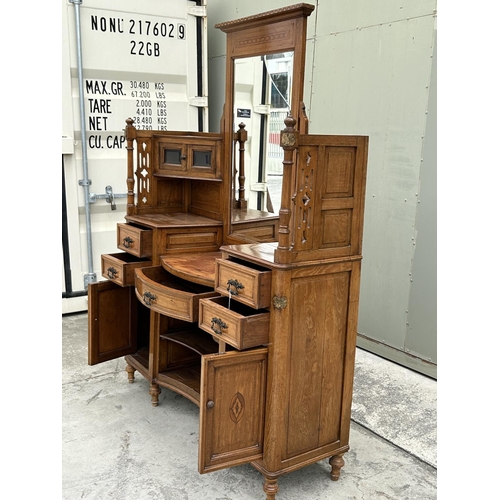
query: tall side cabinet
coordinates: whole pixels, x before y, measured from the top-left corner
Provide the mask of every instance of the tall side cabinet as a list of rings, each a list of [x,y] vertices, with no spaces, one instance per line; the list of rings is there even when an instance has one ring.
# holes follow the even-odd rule
[[[174,390],[200,407],[198,469],[201,474],[249,462],[263,475],[266,500],[275,500],[280,476],[328,457],[331,467],[331,479],[338,480],[344,453],[348,450],[357,325],[368,137],[309,135],[302,99],[306,22],[314,7],[308,4],[300,4],[216,26],[227,33],[226,103],[220,133],[138,131],[129,118],[126,129],[128,202],[126,220],[117,226],[117,253],[102,255],[102,274],[107,280],[89,285],[89,364],[94,364],[125,356],[129,382],[133,382],[137,371],[150,382],[151,403],[156,407],[161,389]],[[236,130],[234,112],[235,58],[282,54],[285,50],[294,54],[292,103],[280,137],[284,155],[280,213],[268,214],[238,199],[237,178],[244,182],[243,171],[253,168],[237,158],[247,137]]]

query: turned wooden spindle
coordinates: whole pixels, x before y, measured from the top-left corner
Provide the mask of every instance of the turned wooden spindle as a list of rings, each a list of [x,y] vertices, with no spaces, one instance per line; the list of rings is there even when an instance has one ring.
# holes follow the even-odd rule
[[[243,209],[247,208],[247,201],[245,198],[245,162],[244,158],[245,150],[245,143],[247,140],[248,135],[244,123],[240,123],[238,133],[237,131],[235,135],[239,145],[239,167],[238,184],[239,182],[238,191],[237,208],[241,208]]]
[[[330,458],[329,463],[330,464],[332,468],[331,473],[331,477],[332,481],[336,481],[339,479],[340,475],[341,468],[344,466],[345,462],[343,458],[343,454],[339,454],[341,455],[335,455]]]
[[[131,365],[127,364],[125,369],[128,375],[128,381],[129,383],[133,383],[135,379],[135,375],[134,377],[135,371],[135,367],[134,369]]]
[[[275,500],[275,498],[279,488],[278,483],[278,479],[274,478],[274,479],[265,478],[265,481],[263,485],[263,489],[266,494],[266,500]]]
[[[160,387],[156,384],[151,382],[150,387],[149,393],[151,396],[151,402],[154,407],[158,406],[158,401],[161,391]]]
[[[298,132],[295,130],[296,120],[289,114],[285,120],[285,129],[281,131],[281,139],[280,144],[284,151],[282,191],[281,204],[279,215],[278,246],[275,252],[275,262],[280,263],[290,263],[292,258],[291,251],[290,228],[291,212],[293,177],[294,153],[298,146]]]
[[[136,129],[133,125],[134,121],[131,117],[126,120],[125,134],[127,145],[126,147],[127,151],[127,178],[126,182],[127,186],[127,215],[132,215],[135,213],[134,194],[134,142],[137,136]]]

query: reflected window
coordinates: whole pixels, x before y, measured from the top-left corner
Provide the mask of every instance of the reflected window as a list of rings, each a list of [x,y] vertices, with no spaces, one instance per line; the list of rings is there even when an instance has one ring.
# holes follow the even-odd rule
[[[288,92],[289,94],[288,85],[289,81],[288,72],[283,72],[281,73],[275,73],[270,75],[272,80],[271,91],[271,108],[288,108],[289,97]]]

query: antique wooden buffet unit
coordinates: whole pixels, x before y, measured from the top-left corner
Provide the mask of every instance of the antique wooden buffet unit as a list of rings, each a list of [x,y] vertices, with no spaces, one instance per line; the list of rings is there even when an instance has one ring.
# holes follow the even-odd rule
[[[204,473],[249,462],[264,475],[266,500],[275,499],[279,476],[330,456],[331,479],[338,479],[348,445],[355,355],[368,137],[310,135],[302,99],[307,18],[315,8],[310,4],[297,5],[217,25],[227,35],[226,101],[219,133],[138,131],[129,118],[126,125],[128,190],[126,222],[117,226],[117,253],[102,255],[102,274],[108,280],[89,284],[89,365],[125,356],[129,382],[133,382],[136,370],[149,381],[152,404],[156,407],[162,386],[181,394],[200,407],[199,472]],[[248,207],[244,195],[245,169],[245,145],[249,136],[242,126],[235,132],[234,104],[235,60],[242,58],[285,52],[293,52],[293,80],[290,111],[280,138],[284,152],[281,203],[279,215]]]

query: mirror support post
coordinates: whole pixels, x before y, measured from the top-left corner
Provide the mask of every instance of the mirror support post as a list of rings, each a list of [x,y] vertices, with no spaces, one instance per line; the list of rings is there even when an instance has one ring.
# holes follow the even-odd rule
[[[244,158],[245,150],[245,143],[247,140],[247,132],[245,129],[245,124],[240,122],[238,131],[236,134],[236,139],[239,144],[239,172],[238,178],[239,184],[238,193],[237,208],[242,209],[247,209],[247,201],[245,198],[245,162]]]
[[[292,193],[292,173],[293,169],[295,152],[298,146],[298,132],[295,130],[296,120],[289,114],[285,120],[285,129],[281,131],[281,135],[280,146],[284,149],[283,172],[283,184],[282,193],[278,234],[278,246],[275,251],[275,262],[280,263],[290,263],[292,258],[292,244],[290,238],[290,222],[292,213],[291,206],[293,194]]]

